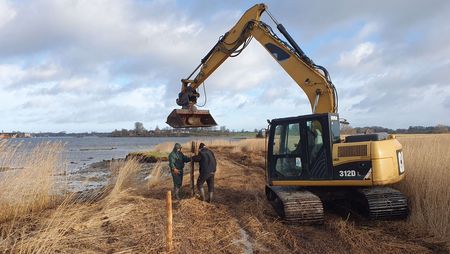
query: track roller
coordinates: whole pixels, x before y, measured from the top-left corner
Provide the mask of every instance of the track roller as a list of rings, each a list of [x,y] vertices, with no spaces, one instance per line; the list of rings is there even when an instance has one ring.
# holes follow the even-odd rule
[[[408,216],[409,212],[407,198],[399,191],[389,187],[374,187],[372,188],[362,188],[357,190],[357,197],[358,195],[357,204],[358,208],[367,216],[371,219],[384,220],[389,220],[404,219]]]
[[[322,224],[324,220],[323,206],[319,197],[308,191],[303,189],[290,187],[280,187],[266,186],[266,194],[269,201],[272,205],[279,216],[283,218],[286,222],[296,224]]]

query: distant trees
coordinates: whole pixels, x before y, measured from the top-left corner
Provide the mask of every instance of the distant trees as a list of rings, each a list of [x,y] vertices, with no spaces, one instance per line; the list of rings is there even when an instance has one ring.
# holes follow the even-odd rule
[[[262,130],[261,128],[258,132],[257,129],[255,129],[255,133],[257,130],[256,138],[264,138],[263,128]]]
[[[111,136],[116,137],[121,137],[140,136],[146,136],[148,133],[148,131],[144,128],[143,123],[139,122],[136,122],[135,125],[134,129],[130,130],[123,128],[120,130],[115,129],[112,133],[111,131]]]
[[[433,131],[435,133],[445,133],[449,132],[449,126],[441,125],[443,124],[439,124],[437,125],[436,125]]]
[[[356,134],[357,133],[356,130],[349,125],[347,124],[341,124],[341,126],[340,130],[341,134],[348,135]]]
[[[135,122],[135,130],[134,128],[135,133],[137,136],[141,136],[145,134],[146,130],[144,127],[143,123],[141,122]]]
[[[147,130],[142,122],[134,122],[134,129],[126,130],[128,129],[114,130],[110,135],[114,137],[131,137],[140,136],[144,137],[167,136],[225,136],[234,135],[238,133],[245,133],[253,135],[257,137],[265,137],[264,129],[255,129],[253,131],[247,131],[243,129],[239,131],[229,129],[225,126],[215,127],[191,128],[179,129],[175,129],[165,126],[161,129],[157,124],[154,130]],[[407,129],[390,129],[379,126],[361,127],[352,127],[347,124],[341,124],[341,134],[346,135],[363,134],[383,132],[398,134],[426,134],[430,133],[434,134],[443,133],[449,133],[450,129],[449,125],[439,124],[435,126],[411,126]],[[291,125],[291,131],[298,131],[298,125]],[[280,129],[278,127],[275,134],[279,134]]]
[[[444,124],[439,124],[435,126],[426,126],[428,127],[422,126],[411,126],[407,129],[396,130],[399,131],[396,133],[409,133],[420,134],[439,133],[448,133],[449,131],[449,126],[443,125]]]
[[[407,129],[391,129],[383,127],[378,126],[362,127],[356,127],[354,128],[348,125],[341,125],[341,134],[351,135],[352,134],[375,133],[382,132],[402,134],[418,134],[445,133],[449,133],[450,127],[442,124],[437,124],[439,125],[426,127],[424,126],[411,126]]]
[[[215,127],[188,128],[179,129],[175,129],[168,126],[161,128],[157,125],[154,130],[147,130],[142,122],[134,122],[134,129],[127,130],[127,129],[115,130],[111,132],[111,136],[116,137],[154,137],[177,136],[219,136],[223,135],[225,136],[230,135],[233,133],[224,126],[221,126],[220,129]]]
[[[220,126],[219,131],[225,133],[227,133],[231,131],[225,127],[227,126]]]

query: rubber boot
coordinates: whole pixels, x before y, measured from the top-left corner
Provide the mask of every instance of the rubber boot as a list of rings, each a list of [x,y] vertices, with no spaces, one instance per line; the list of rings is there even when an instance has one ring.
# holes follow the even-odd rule
[[[211,203],[212,203],[213,199],[213,193],[215,192],[209,192],[209,198],[208,202]]]
[[[200,196],[202,201],[206,201],[205,191],[204,191],[203,187],[199,187],[201,188],[198,188]]]
[[[180,190],[180,189],[176,187],[174,189],[174,195],[177,200],[180,200],[180,192],[179,194]]]

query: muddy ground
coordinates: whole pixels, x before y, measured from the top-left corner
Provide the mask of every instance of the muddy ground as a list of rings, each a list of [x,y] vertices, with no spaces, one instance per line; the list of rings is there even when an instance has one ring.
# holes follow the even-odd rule
[[[317,226],[294,226],[283,223],[266,201],[264,191],[264,159],[262,154],[249,156],[233,154],[228,149],[215,149],[218,161],[215,198],[213,204],[205,203],[190,195],[188,175],[184,180],[184,195],[182,200],[174,202],[174,237],[175,253],[449,253],[450,244],[412,227],[407,221],[387,222],[368,221],[358,215],[338,213],[332,210],[326,210],[325,224]],[[48,225],[50,219],[55,226],[59,220],[64,221],[63,226],[53,238],[51,247],[54,252],[69,253],[158,253],[165,252],[165,203],[166,191],[171,189],[171,179],[165,175],[149,185],[147,176],[150,172],[151,164],[141,164],[145,168],[129,179],[119,191],[112,191],[94,200],[69,205],[63,209],[51,209],[28,221],[30,232],[37,231],[29,241],[45,238],[45,234],[52,236],[53,232],[39,230]]]

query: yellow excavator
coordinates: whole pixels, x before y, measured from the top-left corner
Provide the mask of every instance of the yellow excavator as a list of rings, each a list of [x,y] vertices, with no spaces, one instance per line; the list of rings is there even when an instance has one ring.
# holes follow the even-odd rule
[[[175,128],[215,127],[216,122],[208,110],[198,110],[195,106],[199,95],[197,89],[227,58],[239,55],[250,42],[253,37],[266,49],[307,95],[313,114],[269,120],[266,164],[266,196],[278,214],[288,222],[307,224],[322,223],[324,219],[323,204],[349,204],[352,210],[356,210],[372,219],[402,219],[407,217],[409,212],[407,198],[399,191],[388,186],[403,180],[405,173],[402,146],[394,136],[383,133],[347,136],[341,139],[340,132],[340,122],[338,114],[338,98],[336,90],[325,68],[316,64],[305,54],[283,26],[272,15],[265,4],[257,4],[245,12],[233,28],[223,35],[190,75],[182,81],[181,91],[178,96],[177,104],[183,108],[173,110],[167,119],[167,123]],[[288,42],[277,36],[270,26],[259,19],[265,11]]]

